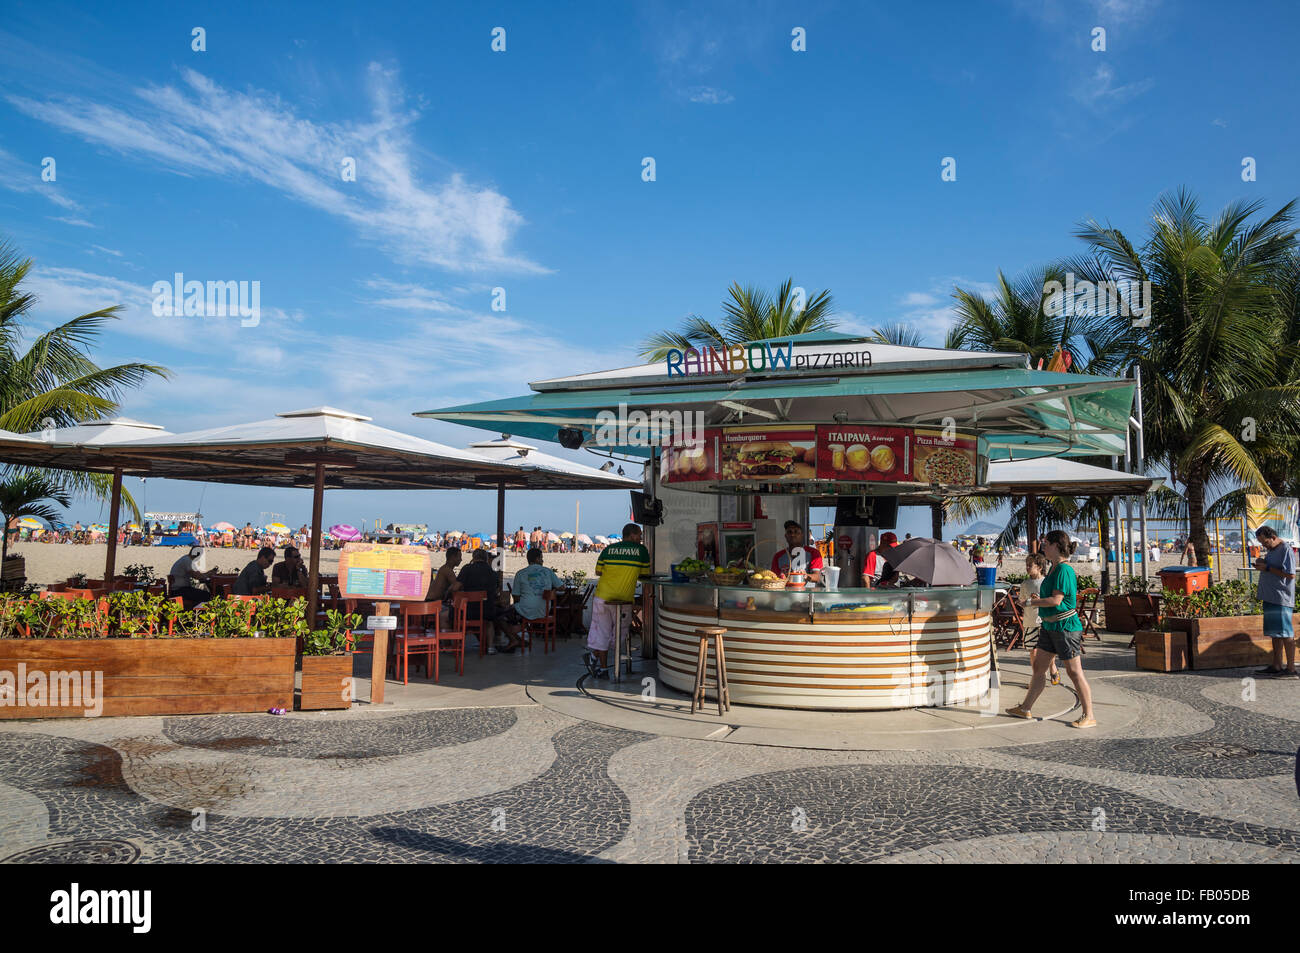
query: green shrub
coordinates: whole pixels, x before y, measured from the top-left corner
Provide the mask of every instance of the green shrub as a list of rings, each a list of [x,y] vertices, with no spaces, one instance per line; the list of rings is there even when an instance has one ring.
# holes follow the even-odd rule
[[[1190,594],[1171,592],[1164,593],[1162,612],[1165,618],[1210,618],[1257,615],[1262,614],[1262,604],[1257,600],[1254,588],[1242,580],[1228,580]]]
[[[304,637],[302,655],[307,656],[329,656],[339,654],[347,649],[351,630],[360,626],[361,618],[358,614],[345,614],[333,609],[326,611],[326,628],[309,631]]]

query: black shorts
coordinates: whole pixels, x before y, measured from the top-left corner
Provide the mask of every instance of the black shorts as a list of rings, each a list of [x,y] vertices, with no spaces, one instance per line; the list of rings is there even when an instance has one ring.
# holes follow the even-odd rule
[[[1044,628],[1040,631],[1037,645],[1039,649],[1054,655],[1061,661],[1066,661],[1082,655],[1082,629],[1071,631],[1049,630]]]

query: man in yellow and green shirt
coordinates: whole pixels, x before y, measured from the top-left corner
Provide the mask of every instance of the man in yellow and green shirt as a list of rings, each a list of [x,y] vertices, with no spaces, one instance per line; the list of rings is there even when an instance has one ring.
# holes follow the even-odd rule
[[[641,528],[632,522],[624,526],[621,541],[607,546],[598,557],[595,571],[599,579],[594,595],[591,620],[587,644],[589,652],[584,655],[584,660],[593,677],[608,678],[608,652],[612,645],[616,613],[622,612],[622,632],[625,645],[628,630],[629,606],[607,604],[611,602],[633,602],[638,581],[649,578],[651,571],[649,550],[641,543]]]

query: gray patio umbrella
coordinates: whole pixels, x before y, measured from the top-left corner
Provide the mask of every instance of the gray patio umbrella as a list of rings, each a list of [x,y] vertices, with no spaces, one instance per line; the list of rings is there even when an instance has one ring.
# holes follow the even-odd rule
[[[932,586],[951,585],[969,585],[975,582],[975,568],[965,556],[950,544],[928,538],[914,538],[892,547],[881,547],[876,550],[898,571],[912,576]]]

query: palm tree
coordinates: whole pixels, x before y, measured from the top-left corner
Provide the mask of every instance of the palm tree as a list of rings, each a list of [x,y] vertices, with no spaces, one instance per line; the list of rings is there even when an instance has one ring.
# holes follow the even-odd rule
[[[923,347],[923,334],[910,324],[898,322],[878,327],[874,329],[868,340],[876,343],[908,347]]]
[[[125,390],[137,387],[151,376],[169,377],[166,367],[136,362],[101,368],[88,355],[108,320],[116,320],[121,306],[112,306],[74,318],[39,335],[24,349],[23,318],[36,302],[36,296],[20,288],[32,267],[31,259],[21,259],[13,246],[0,240],[0,429],[26,433],[50,425],[62,427],[109,416],[119,409],[119,397]],[[75,493],[88,493],[104,500],[110,492],[109,475],[45,471],[47,478]],[[122,497],[134,511],[136,503],[126,494]]]
[[[1120,230],[1090,220],[1080,226],[1078,236],[1088,243],[1092,257],[1075,263],[1075,272],[1085,279],[1132,286],[1150,281],[1150,325],[1137,329],[1132,356],[1143,374],[1145,439],[1147,458],[1163,463],[1185,489],[1191,538],[1199,561],[1208,565],[1209,543],[1205,522],[1207,486],[1225,481],[1263,493],[1271,493],[1267,460],[1275,455],[1292,462],[1299,439],[1300,391],[1295,370],[1298,363],[1294,323],[1286,321],[1285,308],[1295,286],[1296,229],[1292,228],[1294,201],[1253,223],[1264,207],[1261,201],[1231,203],[1211,222],[1202,215],[1196,198],[1185,189],[1159,197],[1150,223],[1148,240],[1140,251]],[[1129,317],[1111,316],[1110,326],[1133,327]]]
[[[1051,284],[1066,285],[1067,267],[1054,263],[1010,279],[1000,270],[993,298],[959,287],[954,288],[956,323],[948,334],[945,347],[1026,353],[1033,365],[1049,360],[1057,351],[1069,352],[1074,358],[1069,370],[1085,373],[1108,374],[1120,368],[1131,347],[1132,329],[1106,320],[1107,316],[1079,310],[1062,301]]]
[[[60,482],[39,471],[30,471],[23,473],[13,473],[0,483],[0,517],[4,525],[3,541],[0,545],[0,560],[7,558],[10,533],[10,522],[28,515],[53,523],[60,514],[45,501],[51,500],[66,508],[69,504],[67,490]]]
[[[721,327],[698,315],[691,315],[678,331],[660,332],[650,336],[642,345],[642,357],[651,363],[665,359],[670,351],[703,346],[723,347],[755,341],[834,329],[833,301],[829,292],[822,290],[808,298],[802,310],[797,310],[792,277],[782,284],[774,297],[752,286],[742,287],[736,282],[728,289],[728,298],[722,302],[724,317]]]

